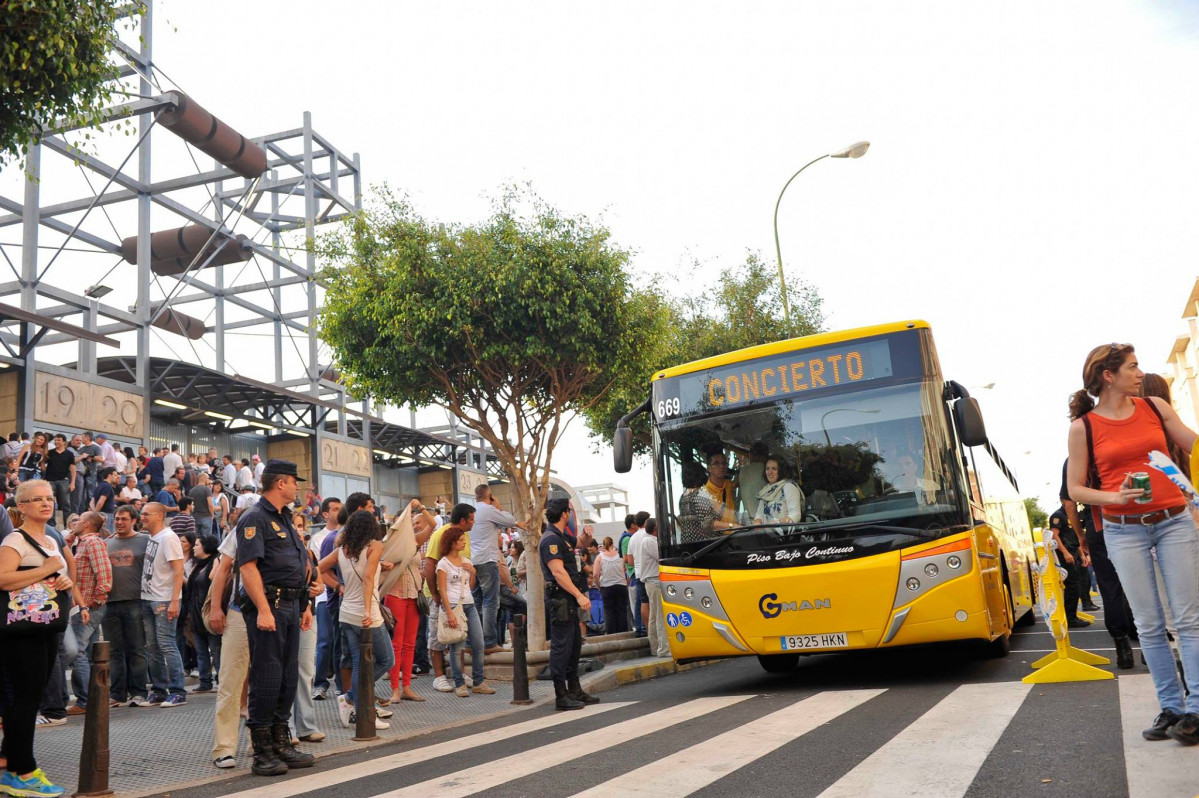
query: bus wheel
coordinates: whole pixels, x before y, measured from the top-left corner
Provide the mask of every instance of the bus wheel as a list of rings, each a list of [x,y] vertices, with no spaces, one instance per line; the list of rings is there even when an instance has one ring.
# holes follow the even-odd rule
[[[1036,622],[1035,608],[1037,603],[1036,592],[1036,585],[1030,566],[1029,569],[1030,591],[1032,605],[1025,614],[1015,621],[1014,626],[1018,628],[1025,628],[1034,626]]]
[[[789,673],[795,670],[798,664],[799,654],[778,654],[776,655],[759,655],[758,658],[761,665],[766,672],[773,674],[782,674]]]

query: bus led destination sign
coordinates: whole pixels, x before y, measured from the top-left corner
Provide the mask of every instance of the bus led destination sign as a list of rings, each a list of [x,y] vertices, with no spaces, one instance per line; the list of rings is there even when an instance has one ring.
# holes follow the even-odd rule
[[[894,376],[889,339],[874,339],[750,360],[655,382],[654,387],[654,411],[659,420],[800,396],[811,391],[867,382]]]

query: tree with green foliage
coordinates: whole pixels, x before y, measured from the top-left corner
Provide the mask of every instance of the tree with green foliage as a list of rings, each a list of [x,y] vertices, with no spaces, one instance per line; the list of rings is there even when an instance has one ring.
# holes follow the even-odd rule
[[[125,9],[132,5],[124,0],[9,0],[0,3],[0,164],[24,155],[30,143],[40,139],[43,124],[57,120],[74,127],[93,125],[102,120],[102,109],[111,102],[118,67],[107,58],[111,45],[116,39],[116,24]]]
[[[321,336],[332,349],[347,388],[354,395],[393,405],[438,406],[489,443],[513,488],[516,518],[529,522],[525,535],[530,595],[541,595],[541,574],[536,555],[554,450],[573,415],[599,404],[613,387],[639,381],[661,360],[669,316],[639,312],[659,301],[650,290],[636,288],[628,272],[629,253],[613,243],[607,230],[580,216],[566,216],[527,191],[511,190],[496,202],[491,217],[478,224],[437,224],[421,218],[408,203],[386,192],[346,225],[318,242],[316,250],[335,264],[323,274],[329,286],[320,320]],[[544,644],[543,602],[531,600],[529,631],[534,647]]]
[[[664,368],[782,339],[788,336],[776,267],[763,261],[758,253],[749,252],[743,263],[722,270],[718,282],[705,284],[701,290],[666,300],[645,308],[644,313],[669,314],[671,335],[660,361],[633,381],[619,384],[585,414],[590,432],[605,442],[610,442],[618,419],[648,398],[652,375]],[[794,335],[798,337],[821,332],[824,323],[822,299],[814,286],[798,278],[790,278],[787,285]],[[643,455],[650,449],[649,416],[643,414],[632,421],[634,451]]]
[[[1025,498],[1024,502],[1029,519],[1031,528],[1045,528],[1048,523],[1048,514],[1040,507],[1038,499],[1034,498]]]

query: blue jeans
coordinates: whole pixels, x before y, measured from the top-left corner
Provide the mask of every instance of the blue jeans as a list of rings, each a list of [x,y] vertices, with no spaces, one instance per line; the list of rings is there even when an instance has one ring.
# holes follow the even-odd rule
[[[185,695],[183,662],[176,641],[176,620],[168,619],[167,613],[169,602],[142,600],[142,619],[144,628],[149,674],[153,692],[164,697],[168,692],[172,695]]]
[[[103,624],[104,637],[110,644],[110,669],[111,687],[110,692],[112,699],[123,702],[130,697],[145,697],[147,679],[146,642],[141,599],[134,600],[110,601],[106,606]]]
[[[74,660],[71,679],[72,691],[76,697],[78,706],[86,707],[89,687],[91,643],[97,640],[105,614],[106,606],[101,606],[90,610],[90,619],[88,623],[83,623],[81,614],[74,615],[70,621],[78,651]]]
[[[78,507],[77,512],[81,513],[86,512],[98,481],[98,476],[95,472],[82,477],[83,489],[81,499]],[[77,476],[77,484],[79,479]]]
[[[468,633],[466,641],[450,646],[448,656],[451,666],[451,670],[455,687],[465,686],[465,681],[461,663],[461,652],[464,645],[470,644],[472,655],[472,686],[477,686],[485,680],[484,667],[484,643],[483,632],[476,606],[472,604],[463,604],[462,608],[466,616]]]
[[[1116,569],[1133,613],[1143,653],[1153,679],[1161,709],[1176,712],[1199,713],[1199,533],[1188,510],[1177,516],[1146,527],[1138,523],[1120,524],[1105,520],[1104,537],[1109,557]],[[1150,551],[1156,548],[1156,563],[1165,584],[1166,597],[1177,628],[1178,643],[1189,694],[1184,703],[1182,686],[1167,638],[1165,617],[1156,587],[1153,558]]]
[[[374,658],[373,674],[376,682],[389,671],[394,663],[394,654],[391,640],[387,634],[386,627],[382,625],[370,629]],[[352,659],[352,674],[350,688],[346,695],[348,701],[354,704],[354,696],[358,684],[360,647],[363,628],[347,623],[341,623],[340,627],[344,636],[344,642],[350,650],[349,652]]]
[[[329,610],[329,605],[327,601],[322,601],[316,608],[316,619],[318,635],[315,658],[315,665],[314,688],[327,689],[330,684],[330,679],[334,674],[334,645],[338,629]]]
[[[213,676],[219,672],[222,635],[210,635],[197,616],[193,629],[199,677],[199,688],[204,689],[211,689],[213,685]]]
[[[489,648],[498,645],[497,626],[499,606],[499,591],[500,585],[497,562],[476,564],[477,586],[471,591],[476,607],[480,609],[484,647]]]

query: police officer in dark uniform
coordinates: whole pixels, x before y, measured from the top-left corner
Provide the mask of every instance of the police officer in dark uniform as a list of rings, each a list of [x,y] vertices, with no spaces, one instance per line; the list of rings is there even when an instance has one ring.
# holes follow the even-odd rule
[[[313,576],[307,549],[292,524],[292,505],[297,497],[299,477],[294,462],[271,459],[263,470],[261,499],[243,513],[237,524],[237,560],[244,592],[239,598],[247,629],[250,658],[248,727],[254,752],[252,771],[258,775],[280,775],[292,768],[304,768],[313,766],[315,758],[292,747],[288,722],[298,683],[298,655],[301,632],[312,624],[312,612],[308,602],[308,586]]]
[[[1089,588],[1089,582],[1078,537],[1070,525],[1064,508],[1059,508],[1049,517],[1049,525],[1058,543],[1057,557],[1061,566],[1066,569],[1068,576],[1063,582],[1064,602],[1068,628],[1084,628],[1092,624],[1077,617],[1082,590]]]
[[[578,667],[582,643],[579,609],[590,612],[590,602],[585,589],[584,578],[579,574],[575,556],[575,540],[567,531],[569,520],[569,502],[563,499],[549,501],[545,513],[548,526],[542,536],[539,546],[540,563],[546,586],[547,611],[549,615],[551,638],[549,665],[556,692],[556,710],[581,709],[584,705],[598,703],[599,699],[584,692],[579,681]]]

